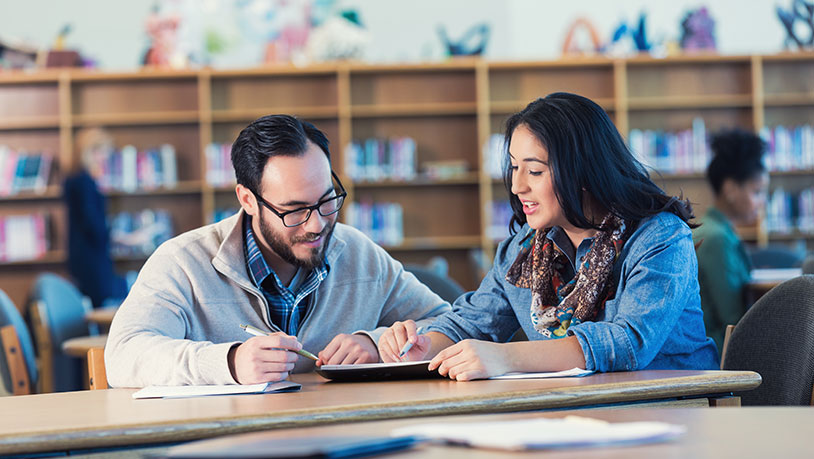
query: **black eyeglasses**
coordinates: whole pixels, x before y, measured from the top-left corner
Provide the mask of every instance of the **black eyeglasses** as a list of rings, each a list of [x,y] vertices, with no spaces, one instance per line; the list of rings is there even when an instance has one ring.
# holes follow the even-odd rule
[[[318,202],[314,205],[283,212],[279,212],[275,209],[257,193],[252,190],[252,192],[258,201],[281,219],[286,227],[295,227],[303,224],[308,221],[313,210],[317,210],[321,216],[329,216],[338,212],[342,207],[347,194],[337,175],[332,171],[332,177],[339,186],[339,191],[336,195]]]

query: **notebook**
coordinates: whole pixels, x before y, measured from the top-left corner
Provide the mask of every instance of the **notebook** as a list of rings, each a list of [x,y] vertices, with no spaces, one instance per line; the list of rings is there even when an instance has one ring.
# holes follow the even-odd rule
[[[527,373],[515,372],[489,378],[490,379],[538,379],[549,378],[572,377],[583,377],[594,373],[595,372],[577,368],[571,368],[573,369],[554,372]]]
[[[132,394],[133,399],[166,398],[180,398],[204,396],[223,395],[253,394],[296,391],[300,389],[301,385],[297,383],[289,381],[274,382],[246,385],[197,385],[175,386],[150,386],[142,389]]]
[[[687,429],[683,426],[659,422],[625,422],[613,423],[591,418],[575,416],[568,416],[562,419],[538,418],[504,421],[427,423],[395,429],[390,434],[394,436],[414,436],[425,439],[475,447],[518,451],[527,450],[575,447],[641,444],[669,440],[684,434]]]

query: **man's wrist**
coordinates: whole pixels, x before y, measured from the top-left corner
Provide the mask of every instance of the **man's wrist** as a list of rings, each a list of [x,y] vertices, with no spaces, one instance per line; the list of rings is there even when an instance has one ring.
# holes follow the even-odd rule
[[[232,377],[235,382],[239,383],[237,376],[236,371],[235,359],[237,350],[240,345],[239,343],[235,343],[229,350],[227,354],[227,362],[230,373]]]

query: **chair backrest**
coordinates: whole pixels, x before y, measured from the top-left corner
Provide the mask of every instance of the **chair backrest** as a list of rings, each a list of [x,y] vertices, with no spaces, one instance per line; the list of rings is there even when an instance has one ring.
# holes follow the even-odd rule
[[[0,328],[0,348],[2,351],[0,354],[0,377],[2,385],[3,395],[25,395],[31,393],[31,384],[29,379],[27,366],[21,350],[20,342],[14,325],[7,325]]]
[[[35,337],[41,357],[43,378],[42,388],[43,392],[81,390],[83,386],[82,360],[65,355],[62,351],[62,343],[68,339],[81,336],[88,336],[91,332],[84,316],[91,308],[90,303],[83,297],[75,286],[66,280],[54,274],[47,273],[39,276],[34,284],[31,295],[31,315],[35,332]]]
[[[104,358],[104,347],[95,347],[89,349],[87,354],[88,376],[88,386],[90,390],[106,389],[109,387],[107,382]]]
[[[758,372],[764,380],[757,389],[740,394],[743,405],[810,405],[812,401],[812,389],[814,385],[814,275],[804,275],[782,283],[761,297],[740,320],[732,332],[725,353],[723,366],[724,370],[749,370]]]
[[[417,279],[428,287],[437,294],[444,300],[451,303],[455,301],[459,296],[466,292],[459,284],[449,277],[438,273],[434,270],[427,267],[412,265],[406,265],[404,269],[415,275]]]
[[[26,324],[15,305],[4,292],[0,289],[0,327],[9,325],[13,326],[17,336],[20,350],[24,359],[28,375],[28,379],[31,386],[28,388],[29,393],[38,380],[38,374],[33,343]]]
[[[802,257],[799,252],[790,248],[783,246],[768,246],[755,249],[750,252],[751,261],[754,269],[775,269],[799,267],[802,261]]]
[[[804,261],[802,265],[802,273],[805,274],[814,274],[814,255],[809,255]]]

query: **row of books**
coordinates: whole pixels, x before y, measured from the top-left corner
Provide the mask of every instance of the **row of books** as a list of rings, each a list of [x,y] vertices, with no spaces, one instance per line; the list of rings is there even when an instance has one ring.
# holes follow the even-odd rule
[[[483,147],[483,163],[486,170],[492,178],[498,179],[503,177],[503,170],[506,159],[506,152],[504,135],[495,133],[491,135],[486,143]]]
[[[768,171],[814,170],[814,127],[807,125],[788,127],[780,125],[773,128],[764,127],[760,132],[760,136],[767,142],[767,152],[764,161]]]
[[[117,191],[132,192],[139,190],[151,190],[161,188],[174,188],[177,184],[177,174],[176,151],[172,145],[164,144],[159,147],[145,150],[138,150],[134,145],[128,145],[119,150],[98,151],[92,154],[89,166],[91,175],[97,178],[100,189],[107,191],[113,190]]]
[[[6,262],[15,261],[32,260],[40,258],[47,253],[50,247],[49,226],[49,215],[42,213],[0,216],[0,261]]]
[[[814,233],[814,187],[803,190],[799,193],[790,193],[781,188],[777,188],[771,193],[766,206],[766,230],[770,233],[788,234],[796,230],[803,233]]]
[[[513,213],[508,199],[504,200],[495,200],[490,203],[492,216],[492,220],[487,230],[487,237],[494,241],[501,241],[505,239],[509,236],[509,226]]]
[[[412,138],[406,137],[394,137],[396,138],[384,139],[371,138],[363,141],[352,142],[347,145],[344,152],[345,172],[353,181],[375,181],[388,180],[405,181],[414,179],[417,174],[416,142]]]
[[[344,207],[345,221],[350,225],[360,230],[377,243],[388,246],[399,246],[404,240],[403,220],[403,211],[402,206],[396,203],[374,203],[367,201],[353,202]]]
[[[167,211],[160,209],[155,210],[146,209],[136,212],[120,212],[110,217],[111,242],[111,253],[115,256],[148,256],[162,243],[174,236],[171,214]]]
[[[649,130],[631,129],[628,137],[629,147],[638,160],[647,167],[666,174],[687,173],[695,173],[705,171],[711,159],[711,151],[708,145],[706,127],[703,118],[694,118],[691,129],[675,132]]]
[[[0,196],[8,196],[26,192],[37,193],[44,193],[47,187],[53,163],[53,155],[40,152],[33,153],[15,150],[7,146],[0,145]]]
[[[206,181],[209,185],[217,187],[234,185],[236,181],[234,169],[231,160],[231,149],[232,145],[227,143],[211,143],[205,148],[206,167]]]

